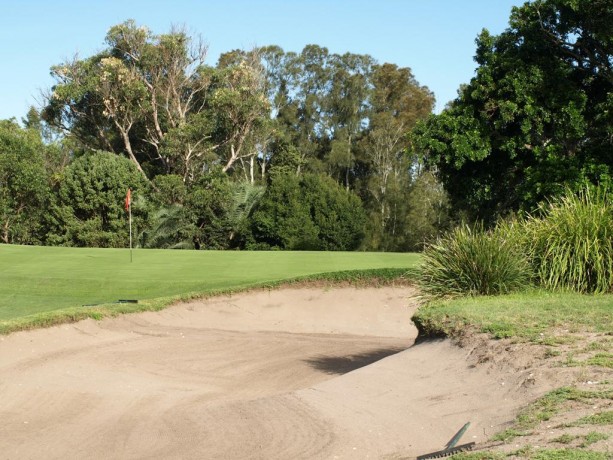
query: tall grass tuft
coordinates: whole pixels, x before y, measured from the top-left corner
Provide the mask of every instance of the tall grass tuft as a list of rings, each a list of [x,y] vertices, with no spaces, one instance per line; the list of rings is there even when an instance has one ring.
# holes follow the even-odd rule
[[[611,196],[606,190],[586,188],[578,194],[568,193],[563,197],[555,199],[540,206],[540,217],[529,217],[525,223],[525,245],[539,283],[549,289],[565,289],[582,293],[602,293],[611,292],[613,288],[613,210]]]
[[[526,258],[521,252],[513,236],[514,232],[505,227],[505,231],[484,231],[481,226],[474,227],[464,226],[457,228],[426,248],[423,254],[423,261],[419,281],[422,293],[428,298],[483,295],[494,295],[507,293],[524,288],[530,281],[530,267]]]

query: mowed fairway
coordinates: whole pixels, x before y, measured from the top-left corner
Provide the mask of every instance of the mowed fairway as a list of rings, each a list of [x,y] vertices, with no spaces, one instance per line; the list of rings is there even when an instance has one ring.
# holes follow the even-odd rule
[[[114,302],[120,299],[133,299],[144,300],[178,295],[236,288],[327,272],[384,268],[410,268],[416,266],[419,256],[415,254],[397,253],[335,252],[301,252],[263,251],[256,252],[212,251],[133,250],[133,262],[127,249],[104,249],[40,247],[0,245],[0,322],[34,314],[78,306]]]

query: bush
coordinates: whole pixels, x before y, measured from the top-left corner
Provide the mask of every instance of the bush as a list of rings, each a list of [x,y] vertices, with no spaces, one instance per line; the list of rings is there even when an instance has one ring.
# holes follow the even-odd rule
[[[556,199],[540,207],[540,217],[530,217],[524,224],[525,245],[539,283],[548,289],[567,289],[582,293],[601,293],[610,292],[613,287],[613,217],[611,195],[604,189],[586,189],[577,194],[569,193],[564,197]]]
[[[271,174],[271,179],[252,216],[253,241],[248,245],[253,248],[255,244],[265,247],[293,250],[335,250],[344,251],[355,250],[360,244],[364,236],[366,217],[360,199],[354,194],[346,190],[330,178],[311,174],[305,174],[299,177],[295,175],[282,173]]]
[[[427,246],[423,254],[422,270],[419,276],[419,283],[422,291],[426,297],[436,297],[470,295],[492,295],[508,293],[525,287],[530,281],[530,267],[526,258],[514,239],[509,236],[508,228],[486,232],[480,225],[474,228],[463,226],[453,230],[435,243]]]
[[[128,218],[124,206],[127,189],[132,188],[132,226],[135,235],[139,234],[147,225],[149,209],[145,198],[149,189],[149,184],[131,161],[118,155],[107,152],[96,152],[83,155],[75,159],[64,171],[59,187],[56,204],[52,208],[51,217],[53,227],[48,234],[48,244],[84,247],[128,247],[129,231]]]

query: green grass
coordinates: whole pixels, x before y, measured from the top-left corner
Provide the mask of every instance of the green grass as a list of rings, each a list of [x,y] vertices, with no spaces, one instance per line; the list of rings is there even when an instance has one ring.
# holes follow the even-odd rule
[[[577,426],[582,425],[613,425],[613,411],[604,411],[606,412],[601,412],[588,416],[582,418],[574,423],[573,425]]]
[[[581,447],[587,447],[598,442],[602,440],[606,440],[610,437],[609,436],[603,433],[593,431],[588,433],[588,434],[584,436],[584,440],[580,446]]]
[[[553,442],[565,444],[569,444],[578,438],[580,436],[576,435],[565,434],[553,439]]]
[[[215,292],[236,290],[259,285],[273,284],[302,277],[355,278],[357,274],[334,274],[338,272],[376,270],[375,275],[386,276],[384,269],[397,269],[389,271],[390,276],[398,276],[402,270],[415,269],[420,257],[416,254],[347,252],[298,252],[264,251],[257,252],[213,251],[133,250],[133,263],[127,249],[105,249],[42,247],[0,245],[0,331],[6,332],[26,327],[31,322],[33,326],[80,319],[84,305],[106,304],[122,299],[137,299],[151,305],[168,303],[172,298],[187,297]],[[88,317],[104,316],[110,310],[89,308]],[[115,313],[137,308],[130,305],[117,305],[110,308]]]
[[[460,334],[467,327],[475,327],[482,332],[486,332],[497,338],[514,337],[542,342],[551,341],[550,331],[557,329],[567,329],[572,332],[587,331],[613,333],[613,295],[585,295],[568,292],[549,292],[538,290],[500,296],[466,297],[432,302],[420,308],[413,319],[423,335],[428,336]]]
[[[610,460],[610,456],[605,453],[593,452],[576,449],[528,449],[518,452],[514,452],[508,455],[497,452],[490,452],[492,451],[464,453],[454,455],[449,459],[458,460],[502,460],[506,458],[522,458],[534,460]]]
[[[511,453],[507,455],[498,452],[486,451],[457,454],[449,458],[455,460],[502,460],[506,458],[521,458],[533,460],[610,460],[610,456],[606,453],[594,452],[576,449],[525,449],[521,451]]]
[[[572,401],[590,405],[596,400],[613,400],[613,391],[608,390],[598,391],[586,391],[571,387],[562,387],[548,393],[523,409],[518,415],[512,427],[498,433],[492,437],[491,441],[499,441],[507,443],[518,437],[532,434],[533,429],[542,422],[547,421],[562,411],[568,410],[568,403]],[[611,423],[610,416],[611,412],[602,412],[589,417],[585,417],[568,426],[590,425],[605,425]],[[559,443],[569,443],[578,437],[566,434],[553,440]],[[585,443],[596,442],[596,434],[585,439]]]
[[[542,449],[527,457],[532,460],[608,460],[611,458],[605,453],[588,451],[576,449]]]

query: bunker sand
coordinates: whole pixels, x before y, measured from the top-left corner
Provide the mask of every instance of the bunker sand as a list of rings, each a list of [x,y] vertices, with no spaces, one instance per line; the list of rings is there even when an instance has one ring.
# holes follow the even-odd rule
[[[416,307],[410,297],[415,293],[408,287],[359,288],[335,287],[327,288],[291,288],[246,293],[181,304],[156,313],[141,313],[97,322],[92,320],[0,337],[0,458],[12,459],[43,458],[198,458],[306,459],[409,458],[442,448],[468,420],[472,425],[461,441],[482,443],[512,419],[519,408],[549,388],[548,380],[511,365],[476,365],[480,358],[479,346],[458,347],[445,340],[413,344],[418,333],[409,321]]]

